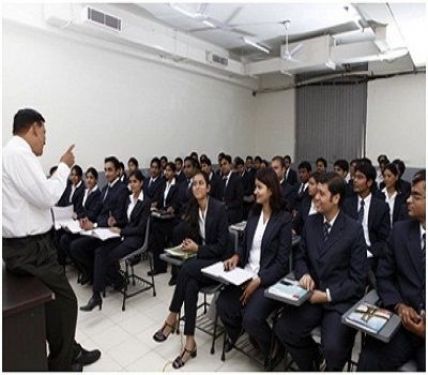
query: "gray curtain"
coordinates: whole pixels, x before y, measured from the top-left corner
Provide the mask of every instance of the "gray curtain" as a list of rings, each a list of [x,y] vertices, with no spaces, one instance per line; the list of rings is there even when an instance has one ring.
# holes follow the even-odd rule
[[[365,137],[367,102],[367,84],[362,82],[357,84],[335,84],[301,87],[296,90],[296,161],[306,160],[312,163],[320,156],[324,157],[328,162],[328,169],[332,171],[332,165],[336,159],[345,159],[349,161],[363,156],[365,151]]]

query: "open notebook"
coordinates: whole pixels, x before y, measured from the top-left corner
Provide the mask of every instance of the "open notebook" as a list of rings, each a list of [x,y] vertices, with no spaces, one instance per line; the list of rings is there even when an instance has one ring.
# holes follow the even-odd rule
[[[209,277],[226,284],[232,284],[237,286],[241,285],[247,281],[252,279],[255,275],[251,272],[241,268],[237,267],[232,270],[226,271],[224,269],[224,263],[220,261],[210,266],[201,269],[202,273]]]
[[[277,300],[291,305],[298,306],[302,305],[310,296],[311,292],[305,289],[299,285],[298,281],[289,279],[288,278],[284,278],[275,284],[269,287],[265,292],[265,296],[269,298]]]

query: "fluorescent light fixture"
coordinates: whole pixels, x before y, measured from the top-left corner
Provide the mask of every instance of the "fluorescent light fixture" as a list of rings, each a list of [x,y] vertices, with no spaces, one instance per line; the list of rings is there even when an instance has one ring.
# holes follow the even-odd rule
[[[178,12],[188,17],[193,18],[195,19],[200,18],[203,16],[202,14],[197,12],[195,13],[190,12],[180,7],[174,3],[169,3],[169,6]]]
[[[208,26],[212,28],[216,28],[216,25],[213,23],[207,20],[204,20],[201,22]]]
[[[386,60],[394,60],[404,56],[408,53],[408,49],[406,48],[399,48],[395,49],[389,50],[381,54],[380,53],[381,61]]]
[[[332,60],[328,60],[325,64],[326,67],[332,70],[336,70],[336,65]]]
[[[270,50],[262,45],[251,40],[246,37],[242,37],[242,41],[243,40],[245,44],[252,46],[255,48],[260,49],[258,50],[265,52],[263,53],[269,54],[270,52]]]

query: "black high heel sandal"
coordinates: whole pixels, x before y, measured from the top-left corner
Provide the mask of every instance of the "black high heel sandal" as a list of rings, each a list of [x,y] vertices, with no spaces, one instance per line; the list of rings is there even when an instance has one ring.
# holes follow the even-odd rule
[[[197,355],[197,349],[195,345],[195,347],[192,351],[186,348],[185,347],[181,355],[177,357],[174,361],[172,365],[174,369],[178,369],[184,366],[187,361],[192,358],[195,358]],[[191,355],[184,362],[183,358],[186,353],[188,353]]]
[[[173,325],[170,324],[165,321],[165,322],[161,329],[156,332],[153,336],[153,339],[157,342],[163,342],[168,338],[170,334],[176,331],[178,322],[177,322]],[[172,330],[166,335],[164,333],[164,329],[167,327],[168,327]]]

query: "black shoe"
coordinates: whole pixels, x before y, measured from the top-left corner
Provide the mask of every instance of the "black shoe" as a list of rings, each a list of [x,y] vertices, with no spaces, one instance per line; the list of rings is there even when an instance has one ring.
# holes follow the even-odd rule
[[[234,347],[234,344],[232,340],[228,337],[227,336],[224,346],[224,352],[227,353],[231,351]]]
[[[103,309],[102,308],[102,298],[98,295],[93,295],[88,302],[87,305],[81,306],[80,309],[82,311],[91,311],[97,306],[99,306],[99,310]]]
[[[187,361],[192,358],[194,358],[197,356],[197,352],[196,345],[193,350],[190,350],[186,348],[185,347],[181,355],[177,357],[174,361],[172,365],[174,369],[178,369],[184,366]],[[188,357],[186,359],[184,358],[186,354],[187,353],[188,353]]]
[[[80,363],[75,362],[77,363],[72,363],[71,368],[71,372],[82,372],[83,370],[83,365]]]
[[[149,276],[155,276],[159,274],[162,274],[167,272],[167,270],[154,270],[152,271],[148,271],[147,274]]]
[[[169,281],[168,284],[169,286],[173,286],[176,285],[177,281],[177,277],[176,276],[172,276]]]
[[[96,350],[89,351],[85,349],[79,345],[81,349],[78,353],[73,360],[73,365],[75,364],[79,364],[83,366],[88,365],[89,365],[95,362],[100,358],[101,354],[100,350],[94,349]]]

